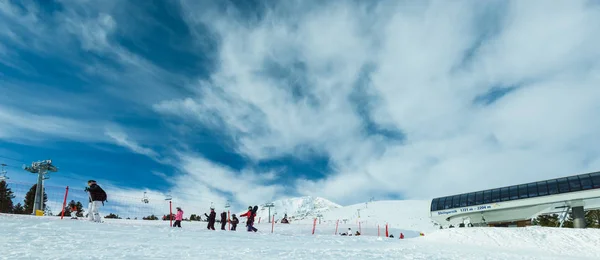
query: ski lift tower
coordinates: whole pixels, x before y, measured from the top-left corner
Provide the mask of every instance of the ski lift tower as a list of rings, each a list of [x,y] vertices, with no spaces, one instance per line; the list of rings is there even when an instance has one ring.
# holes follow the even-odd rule
[[[8,165],[5,164],[3,163],[1,164],[0,165],[1,165],[0,176],[0,182],[4,181],[10,178],[6,176],[7,173],[4,167]]]
[[[170,216],[169,217],[170,223],[170,227],[173,227],[173,222],[172,205],[172,200],[171,191],[169,191],[165,196],[165,200],[168,201],[169,201],[169,212]]]
[[[44,176],[52,172],[57,172],[58,168],[52,164],[52,160],[42,160],[44,161],[32,162],[31,166],[27,166],[23,165],[23,169],[32,173],[38,174],[34,204],[32,215],[35,215],[37,210],[43,210],[44,206],[43,197],[43,181],[50,178]]]
[[[266,207],[269,209],[269,219],[268,223],[271,223],[271,208],[275,206],[274,205],[273,203],[267,203],[263,206]]]

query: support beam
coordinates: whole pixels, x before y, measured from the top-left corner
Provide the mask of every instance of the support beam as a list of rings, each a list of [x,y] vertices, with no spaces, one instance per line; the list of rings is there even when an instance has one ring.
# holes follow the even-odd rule
[[[269,216],[268,215],[269,220],[268,218],[268,223],[271,223],[272,219],[271,221],[271,213],[270,211],[273,206],[274,208],[274,204],[272,203],[267,203],[263,206],[268,208],[268,212]]]
[[[39,210],[44,210],[43,207],[44,204],[43,199],[43,176],[44,172],[42,170],[42,173],[38,174],[36,189],[34,200],[34,205],[32,215],[36,215],[36,211]]]
[[[574,228],[586,228],[585,217],[584,207],[582,206],[572,207],[573,219],[573,224]]]

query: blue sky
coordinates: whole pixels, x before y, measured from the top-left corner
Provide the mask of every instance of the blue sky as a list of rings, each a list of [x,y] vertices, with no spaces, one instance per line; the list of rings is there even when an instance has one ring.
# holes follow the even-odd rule
[[[228,199],[237,205],[257,204],[283,197],[306,195],[321,196],[341,204],[359,203],[370,199],[421,199],[596,170],[600,168],[600,140],[598,136],[600,104],[600,8],[596,1],[558,1],[550,7],[542,1],[405,1],[185,1],[48,1],[0,1],[0,155],[14,180],[32,181],[34,177],[18,169],[22,164],[51,157],[60,169],[49,182],[56,185],[82,185],[90,178],[132,196],[140,196],[142,190],[178,193],[183,200],[222,203]]]

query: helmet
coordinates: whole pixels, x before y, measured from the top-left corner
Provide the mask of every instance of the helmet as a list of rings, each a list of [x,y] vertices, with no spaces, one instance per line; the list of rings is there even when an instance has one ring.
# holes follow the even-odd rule
[[[88,184],[90,183],[94,183],[97,181],[93,180],[88,180]]]

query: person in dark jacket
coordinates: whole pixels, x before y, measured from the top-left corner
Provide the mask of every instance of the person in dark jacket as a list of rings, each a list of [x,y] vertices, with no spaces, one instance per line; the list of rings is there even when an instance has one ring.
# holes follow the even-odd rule
[[[239,223],[239,219],[236,216],[236,214],[232,214],[231,226],[231,230],[234,231],[235,231],[238,223]]]
[[[85,191],[88,192],[89,198],[89,203],[90,201],[88,212],[88,220],[96,222],[101,222],[101,217],[99,211],[100,204],[104,205],[104,201],[107,201],[107,195],[105,191],[98,185],[95,180],[88,180],[88,187],[86,187]]]
[[[214,223],[215,225],[216,217],[216,211],[215,213],[214,208],[211,208],[210,216],[205,213],[206,218],[207,217],[208,222],[207,229],[211,230],[215,230]]]
[[[225,228],[227,221],[227,213],[225,211],[220,214],[221,220],[220,218],[221,224],[221,230],[226,230]]]

